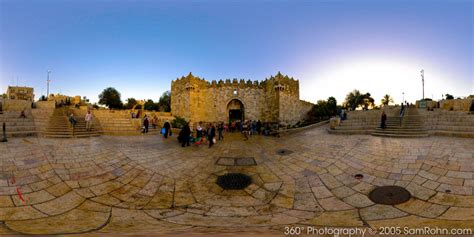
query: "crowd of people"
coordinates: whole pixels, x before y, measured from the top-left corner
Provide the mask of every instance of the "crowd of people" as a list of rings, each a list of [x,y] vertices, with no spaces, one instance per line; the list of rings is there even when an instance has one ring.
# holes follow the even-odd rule
[[[151,119],[146,113],[143,119],[143,126],[142,133],[148,133],[149,131],[150,123],[153,128],[153,129],[157,129],[156,128],[158,124],[158,118],[155,114]],[[132,113],[132,118],[137,118],[133,115]],[[169,125],[169,122],[168,123]]]
[[[244,121],[236,120],[232,122],[227,124],[223,122],[215,123],[198,123],[194,129],[190,127],[189,123],[183,126],[178,137],[179,142],[181,143],[182,147],[189,146],[191,142],[197,145],[205,144],[209,144],[209,148],[215,144],[217,140],[224,140],[224,133],[236,133],[238,132],[242,134],[244,138],[244,140],[248,140],[251,135],[270,135],[270,127],[268,124],[264,126],[260,120],[250,120]]]

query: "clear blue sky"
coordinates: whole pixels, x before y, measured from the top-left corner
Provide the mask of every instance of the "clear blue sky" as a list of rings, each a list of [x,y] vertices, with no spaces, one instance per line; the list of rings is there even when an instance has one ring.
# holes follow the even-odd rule
[[[239,78],[261,80],[280,71],[300,80],[300,90],[302,99],[314,102],[332,95],[340,102],[351,89],[372,93],[378,103],[384,93],[391,94],[398,103],[405,91],[405,99],[412,101],[421,97],[420,69],[425,69],[426,97],[439,98],[446,93],[462,96],[474,94],[473,67],[473,1],[454,0],[406,1],[236,1],[164,1],[98,0],[94,1],[46,0],[42,1],[0,0],[0,85],[3,92],[11,84],[27,85],[35,88],[37,98],[46,92],[46,70],[52,70],[50,92],[85,96],[97,102],[97,95],[105,88],[111,86],[122,92],[122,100],[131,97],[156,100],[164,91],[169,90],[171,80],[189,73],[208,79]]]

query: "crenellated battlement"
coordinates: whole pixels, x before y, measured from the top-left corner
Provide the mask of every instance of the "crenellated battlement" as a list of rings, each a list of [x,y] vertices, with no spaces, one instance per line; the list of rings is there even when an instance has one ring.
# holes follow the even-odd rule
[[[299,92],[299,81],[287,75],[284,75],[279,72],[274,76],[273,75],[261,81],[255,80],[253,81],[249,79],[239,79],[235,78],[231,79],[224,79],[208,81],[202,78],[195,76],[190,72],[187,76],[183,76],[172,81],[172,85],[177,86],[181,85],[184,87],[197,87],[201,89],[211,88],[232,87],[236,87],[242,89],[248,88],[251,89],[266,89],[277,88],[281,91],[287,90],[293,92]]]

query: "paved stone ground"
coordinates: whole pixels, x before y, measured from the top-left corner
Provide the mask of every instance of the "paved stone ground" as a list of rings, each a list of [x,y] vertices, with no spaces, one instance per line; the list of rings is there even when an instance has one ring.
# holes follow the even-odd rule
[[[210,149],[205,146],[181,148],[173,137],[167,141],[158,136],[113,137],[106,136],[80,139],[13,138],[7,143],[0,143],[0,234],[66,234],[70,233],[107,234],[126,233],[130,234],[242,232],[249,234],[282,234],[286,226],[338,226],[370,228],[393,226],[454,228],[459,227],[474,228],[474,139],[439,137],[412,139],[385,138],[360,135],[347,136],[327,134],[325,126],[278,138],[254,136],[247,142],[238,134],[230,135]],[[393,206],[375,204],[366,197],[375,186],[397,185],[407,188],[413,196],[409,202]],[[244,190],[235,191],[223,190],[215,183],[217,176],[229,172],[241,172],[251,176],[254,182]],[[221,157],[253,157],[258,165],[245,162],[238,166],[226,165],[226,159],[217,160]],[[280,148],[292,151],[284,155],[276,153]],[[359,173],[365,176],[360,180],[352,177]]]

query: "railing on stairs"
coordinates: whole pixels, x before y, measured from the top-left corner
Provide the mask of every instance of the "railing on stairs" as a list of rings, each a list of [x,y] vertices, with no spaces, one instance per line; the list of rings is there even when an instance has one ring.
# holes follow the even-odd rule
[[[406,109],[406,107],[405,107],[401,109],[400,112],[400,128],[402,126],[402,122],[405,115]]]

